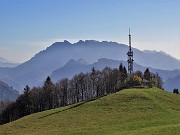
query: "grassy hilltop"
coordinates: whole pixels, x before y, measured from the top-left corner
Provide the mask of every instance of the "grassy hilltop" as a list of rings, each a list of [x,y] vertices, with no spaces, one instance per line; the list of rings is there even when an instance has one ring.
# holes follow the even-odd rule
[[[13,122],[0,126],[0,135],[54,135],[116,135],[179,135],[180,131],[180,95],[173,94],[162,90],[153,88],[154,89],[130,89],[121,91],[92,101],[79,103],[72,105],[42,112],[30,115],[22,118]]]

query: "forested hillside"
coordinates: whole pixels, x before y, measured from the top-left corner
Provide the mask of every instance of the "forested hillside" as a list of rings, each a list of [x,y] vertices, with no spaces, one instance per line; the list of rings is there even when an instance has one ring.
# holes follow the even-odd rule
[[[162,90],[152,88],[154,89],[129,89],[125,90],[103,97],[99,98],[96,100],[86,102],[86,101],[81,102],[76,104],[47,111],[30,115],[13,122],[0,126],[0,135],[6,135],[4,134],[15,135],[51,135],[49,134],[58,135],[81,135],[79,134],[88,135],[150,135],[154,134],[163,135],[179,135],[180,131],[180,100],[179,95],[170,93]]]
[[[31,89],[28,85],[24,88],[24,94],[18,97],[15,103],[10,104],[6,109],[4,109],[0,115],[0,123],[2,124],[13,121],[27,115],[38,112],[55,108],[68,105],[73,104],[84,101],[87,101],[111,94],[126,88],[135,87],[150,87],[148,88],[154,87],[158,87],[162,89],[162,81],[159,75],[150,72],[148,67],[143,74],[140,70],[136,72],[132,75],[128,75],[126,68],[123,64],[120,64],[119,68],[112,69],[108,67],[106,67],[101,71],[96,70],[93,66],[91,72],[87,73],[81,73],[76,75],[70,80],[66,78],[61,80],[54,84],[49,76],[47,78],[42,87],[35,87]]]

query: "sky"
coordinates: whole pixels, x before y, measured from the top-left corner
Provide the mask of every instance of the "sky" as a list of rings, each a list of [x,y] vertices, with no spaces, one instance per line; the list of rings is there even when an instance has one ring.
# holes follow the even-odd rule
[[[114,41],[119,43],[128,44],[128,29],[131,28],[132,42],[132,46],[141,50],[152,50],[163,51],[171,55],[176,58],[180,59],[180,0],[0,0],[0,56],[12,61],[21,62],[25,62],[42,50],[44,50],[53,43],[60,41],[67,40],[73,43],[81,39],[84,40],[89,39],[103,41]]]

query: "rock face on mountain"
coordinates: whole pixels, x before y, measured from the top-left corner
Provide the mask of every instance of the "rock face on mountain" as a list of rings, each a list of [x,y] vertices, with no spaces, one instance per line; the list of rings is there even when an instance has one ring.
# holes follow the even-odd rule
[[[123,44],[119,44],[115,42],[111,42],[103,41],[101,42],[92,40],[80,41],[73,44],[67,41],[61,42],[57,42],[53,44],[45,50],[41,51],[28,61],[14,68],[0,68],[0,80],[5,82],[22,92],[24,87],[28,84],[30,87],[35,86],[41,85],[47,76],[52,74],[53,71],[58,69],[66,64],[70,59],[78,60],[82,65],[87,64],[83,62],[92,63],[99,59],[104,58],[116,60],[122,60],[127,61],[127,56],[126,54],[128,50],[128,46]],[[175,59],[172,57],[167,55],[160,52],[148,53],[150,52],[144,52],[137,49],[133,48],[134,54],[134,58],[135,62],[143,66],[161,69],[173,70],[180,67],[180,61]],[[163,62],[162,60],[166,59],[166,62]],[[84,61],[80,60],[83,57]]]
[[[4,100],[8,100],[15,101],[19,95],[19,92],[15,90],[11,87],[9,87],[9,85],[1,81],[0,82],[0,101]]]

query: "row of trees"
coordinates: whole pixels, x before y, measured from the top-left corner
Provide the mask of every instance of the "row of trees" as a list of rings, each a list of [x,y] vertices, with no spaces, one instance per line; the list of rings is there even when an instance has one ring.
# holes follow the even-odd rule
[[[149,68],[147,68],[144,73],[144,74],[140,71],[136,71],[135,74],[135,76],[134,76],[136,80],[140,80],[137,82],[137,86],[139,81],[140,84],[139,85],[143,84],[141,85],[145,86],[152,87],[157,87],[161,89],[163,89],[162,86],[163,86],[163,82],[161,77],[160,77],[158,73],[153,73],[149,71]]]
[[[33,113],[42,111],[72,104],[83,101],[85,101],[103,96],[112,93],[116,92],[123,88],[135,86],[143,86],[143,78],[150,79],[148,80],[156,79],[156,86],[161,88],[162,85],[158,85],[161,81],[160,77],[149,72],[145,71],[144,74],[139,71],[135,72],[133,75],[129,76],[125,67],[121,63],[119,67],[120,68],[116,68],[112,69],[106,66],[102,71],[99,71],[94,68],[93,67],[90,73],[81,73],[76,75],[70,80],[66,78],[61,80],[54,84],[48,76],[42,87],[35,87],[30,89],[28,85],[24,88],[24,93],[14,102],[4,109],[0,115],[1,124],[9,122]],[[150,73],[150,78],[148,77]]]
[[[173,92],[173,93],[178,94],[179,94],[179,90],[178,89],[174,89]]]

